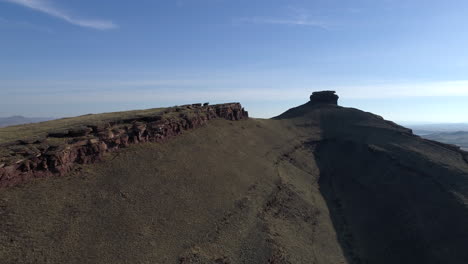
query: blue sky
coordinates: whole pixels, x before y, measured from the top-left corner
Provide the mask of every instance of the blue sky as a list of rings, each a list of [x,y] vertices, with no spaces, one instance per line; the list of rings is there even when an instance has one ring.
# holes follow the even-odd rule
[[[285,0],[137,0],[133,1],[113,0],[0,0],[0,116],[20,115],[62,117],[82,114],[146,108],[207,101],[213,103],[241,101],[254,117],[271,117],[289,108],[305,102],[312,91],[330,89],[339,91],[341,105],[360,108],[400,122],[468,122],[468,33],[467,1],[377,0],[340,1],[336,0],[305,1]]]

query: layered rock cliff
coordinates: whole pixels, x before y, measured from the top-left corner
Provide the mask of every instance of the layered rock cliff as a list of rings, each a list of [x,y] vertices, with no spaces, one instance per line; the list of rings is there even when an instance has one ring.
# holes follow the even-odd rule
[[[114,151],[132,144],[143,142],[162,142],[180,134],[185,130],[193,129],[203,126],[211,119],[220,118],[231,120],[239,120],[248,118],[248,112],[238,103],[230,103],[210,106],[206,103],[180,106],[168,108],[156,115],[117,120],[95,124],[82,124],[81,126],[59,131],[50,131],[44,137],[31,139],[26,138],[12,142],[1,143],[2,152],[0,156],[0,188],[11,186],[36,178],[46,177],[54,175],[62,175],[68,172],[77,164],[86,164],[95,162],[101,159],[104,153]]]

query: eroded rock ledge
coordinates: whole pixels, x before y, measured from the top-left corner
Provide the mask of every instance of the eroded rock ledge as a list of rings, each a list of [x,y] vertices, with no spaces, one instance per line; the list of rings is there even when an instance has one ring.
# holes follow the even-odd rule
[[[310,103],[313,104],[323,104],[338,105],[338,101],[339,97],[336,93],[335,91],[316,91],[318,92],[313,92],[311,96],[310,97]]]
[[[68,172],[77,164],[88,164],[101,160],[104,153],[115,151],[128,145],[144,142],[163,142],[182,133],[183,131],[200,127],[204,125],[211,119],[220,118],[230,120],[239,120],[248,118],[248,112],[238,103],[221,104],[211,106],[206,103],[180,106],[168,108],[159,114],[148,117],[107,122],[97,125],[85,125],[65,131],[50,132],[43,138],[31,140],[23,139],[1,145],[0,147],[10,153],[7,157],[0,157],[0,188],[12,186],[22,183],[34,178],[41,178],[56,175],[62,175]]]

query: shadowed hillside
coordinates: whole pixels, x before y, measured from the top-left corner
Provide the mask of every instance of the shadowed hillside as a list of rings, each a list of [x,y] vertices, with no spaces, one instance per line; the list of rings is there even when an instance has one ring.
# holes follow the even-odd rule
[[[378,116],[353,109],[339,107],[332,104],[326,105],[316,105],[309,103],[284,113],[280,118],[290,118],[299,126],[304,126],[312,120],[320,124],[322,136],[320,141],[311,143],[320,173],[319,186],[331,212],[332,218],[342,246],[350,263],[465,263],[468,259],[468,254],[465,249],[468,238],[468,212],[467,208],[468,174],[467,154],[454,147],[425,140],[413,135],[410,130],[384,120]]]
[[[32,178],[16,186],[0,189],[0,258],[6,263],[311,263],[468,263],[468,254],[465,248],[468,243],[468,174],[467,153],[453,147],[414,136],[410,130],[375,115],[354,109],[337,106],[338,96],[328,91],[312,94],[310,102],[288,111],[274,119],[226,119],[213,116],[212,120],[164,141],[147,141],[104,152],[97,163],[89,164],[75,163],[67,173],[46,178]]]

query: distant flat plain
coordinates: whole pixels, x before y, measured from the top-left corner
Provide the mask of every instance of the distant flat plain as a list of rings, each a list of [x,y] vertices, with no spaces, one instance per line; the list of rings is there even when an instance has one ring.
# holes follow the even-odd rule
[[[441,123],[442,124],[430,124],[410,125],[406,125],[410,128],[413,129],[414,133],[428,139],[438,141],[444,143],[456,145],[467,151],[468,151],[468,123],[449,123],[445,124]]]

